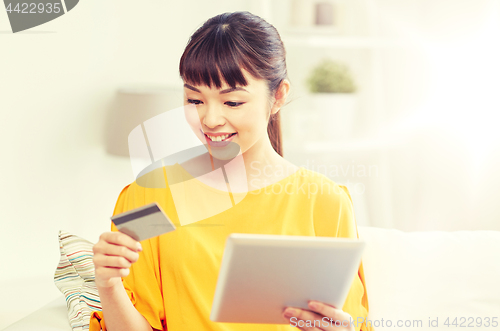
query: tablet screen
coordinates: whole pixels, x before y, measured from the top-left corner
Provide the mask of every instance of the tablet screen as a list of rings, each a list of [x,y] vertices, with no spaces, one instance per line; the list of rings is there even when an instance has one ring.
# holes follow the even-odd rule
[[[342,307],[357,273],[365,245],[364,241],[358,239],[323,237],[247,234],[231,234],[227,239],[215,292],[210,319],[217,322],[283,324],[290,323],[281,316],[284,308],[289,306],[308,309],[307,300],[317,300],[338,307]]]

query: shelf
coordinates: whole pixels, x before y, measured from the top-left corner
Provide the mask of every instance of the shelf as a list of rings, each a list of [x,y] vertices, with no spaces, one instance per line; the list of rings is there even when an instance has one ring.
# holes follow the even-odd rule
[[[335,48],[358,49],[385,48],[392,47],[415,47],[415,44],[399,40],[384,38],[386,39],[367,37],[350,37],[324,34],[304,35],[296,33],[292,34],[285,33],[281,36],[285,46],[313,47],[314,48]]]
[[[280,33],[287,35],[316,35],[337,36],[341,36],[340,29],[333,26],[325,26],[317,25],[319,26],[300,27],[296,27],[292,26],[284,27],[280,29]]]
[[[299,152],[311,154],[318,153],[348,153],[365,152],[363,153],[378,151],[390,148],[399,145],[401,142],[396,139],[388,139],[389,137],[384,138],[363,139],[351,140],[338,140],[330,141],[326,140],[310,141],[300,141],[289,139],[284,141],[284,146],[293,146],[292,148],[295,152]]]

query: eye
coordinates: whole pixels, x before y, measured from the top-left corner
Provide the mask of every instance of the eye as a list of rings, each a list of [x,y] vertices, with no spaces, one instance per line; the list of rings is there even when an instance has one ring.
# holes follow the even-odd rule
[[[245,103],[241,102],[233,102],[229,101],[225,103],[227,104],[227,105],[233,108],[235,108]]]
[[[199,100],[191,99],[187,99],[187,103],[192,104],[193,104],[197,105],[201,103],[201,101]]]

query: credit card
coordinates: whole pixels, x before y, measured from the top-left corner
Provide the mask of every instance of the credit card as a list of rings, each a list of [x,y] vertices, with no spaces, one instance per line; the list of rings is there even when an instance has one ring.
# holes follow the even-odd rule
[[[111,219],[119,231],[128,235],[137,241],[142,241],[157,236],[170,232],[176,229],[174,225],[158,204],[156,202],[122,213],[112,216]]]

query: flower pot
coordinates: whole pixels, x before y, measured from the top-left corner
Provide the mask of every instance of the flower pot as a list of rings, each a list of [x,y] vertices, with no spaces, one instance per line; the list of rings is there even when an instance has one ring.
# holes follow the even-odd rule
[[[354,119],[357,109],[358,100],[356,93],[316,93],[311,95],[311,106],[318,114],[319,121],[316,125],[321,139],[332,140],[339,140],[351,138],[353,134]]]

